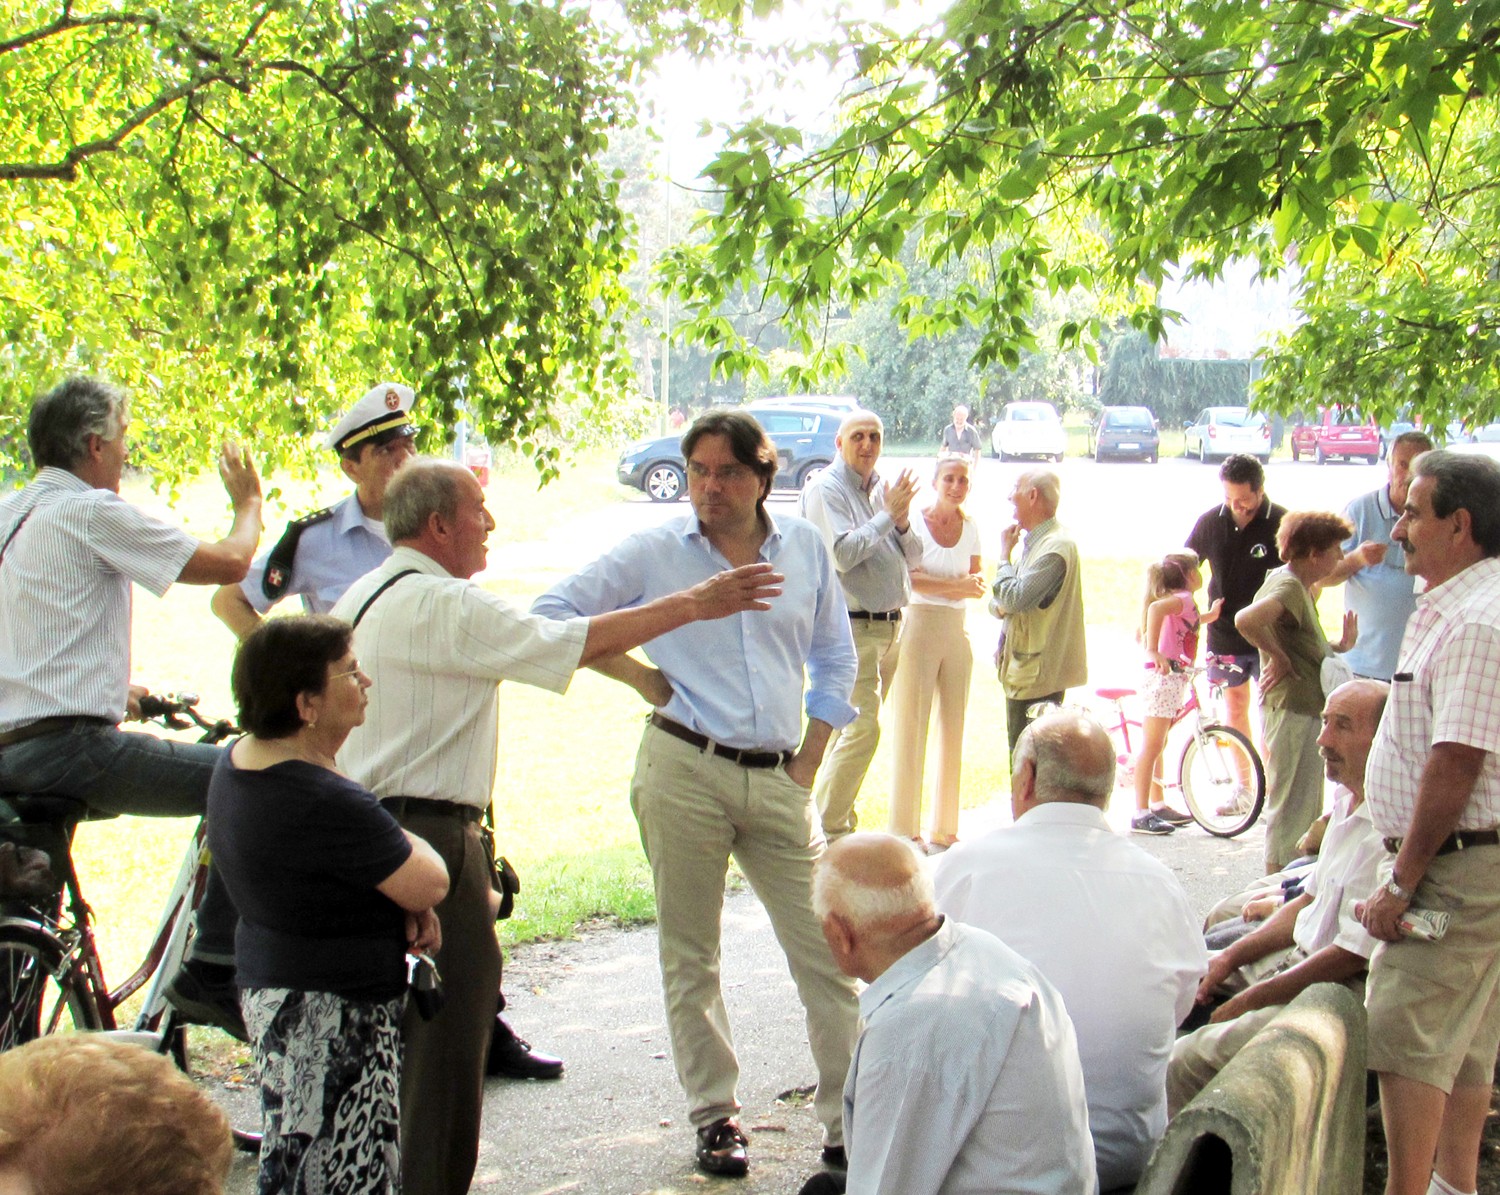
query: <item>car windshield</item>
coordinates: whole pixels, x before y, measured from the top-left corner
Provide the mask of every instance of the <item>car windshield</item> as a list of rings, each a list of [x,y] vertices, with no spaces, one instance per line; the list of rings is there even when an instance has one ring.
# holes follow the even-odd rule
[[[1149,412],[1143,410],[1139,411],[1127,411],[1110,411],[1106,416],[1106,427],[1124,430],[1128,429],[1149,430],[1154,426]]]
[[[1213,416],[1213,421],[1222,426],[1241,427],[1258,427],[1264,423],[1264,416],[1241,409],[1231,409],[1217,410]]]
[[[1337,411],[1333,424],[1340,426],[1355,426],[1363,423],[1363,420],[1357,412],[1351,409]]]
[[[1011,421],[1053,421],[1057,418],[1052,411],[1044,407],[1013,407],[1008,410],[1007,419]]]

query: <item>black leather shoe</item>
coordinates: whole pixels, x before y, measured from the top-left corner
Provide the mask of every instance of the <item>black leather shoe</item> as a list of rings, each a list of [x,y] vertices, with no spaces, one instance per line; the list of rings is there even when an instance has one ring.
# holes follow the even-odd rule
[[[847,1171],[848,1167],[847,1153],[844,1146],[824,1145],[821,1152],[821,1159],[824,1166],[834,1170]]]
[[[501,1016],[496,1016],[486,1066],[487,1076],[524,1080],[528,1079],[549,1080],[560,1078],[564,1070],[564,1060],[533,1050],[528,1042],[518,1037]]]
[[[233,969],[227,965],[205,964],[195,958],[184,961],[178,973],[165,989],[164,995],[185,1022],[216,1027],[243,1042],[249,1041],[239,1004]]]
[[[744,1176],[748,1171],[747,1138],[732,1118],[722,1118],[697,1130],[696,1156],[698,1168],[709,1174],[723,1176]]]

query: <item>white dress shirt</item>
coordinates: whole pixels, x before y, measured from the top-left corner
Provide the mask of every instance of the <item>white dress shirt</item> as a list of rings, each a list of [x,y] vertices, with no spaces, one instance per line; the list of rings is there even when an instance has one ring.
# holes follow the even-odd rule
[[[947,851],[935,870],[938,906],[947,915],[989,931],[1035,965],[1060,991],[1077,1033],[1101,1189],[1135,1184],[1166,1124],[1165,1076],[1177,1025],[1190,1011],[1208,960],[1202,934],[1181,885],[1169,869],[1109,827],[1099,807],[1051,801],[1031,808],[1014,824]]]
[[[490,804],[498,759],[497,686],[501,680],[514,680],[561,694],[578,667],[588,629],[587,619],[555,621],[519,611],[471,581],[450,576],[437,562],[412,548],[398,547],[384,564],[352,584],[332,613],[350,622],[383,581],[409,568],[417,572],[396,582],[373,603],[355,631],[354,646],[362,668],[374,679],[365,721],[351,732],[337,758],[345,773],[383,798],[396,796],[446,800],[482,808]]]
[[[847,1195],[1091,1195],[1096,1189],[1075,1035],[1057,992],[1031,965],[989,934],[950,921],[878,977],[859,998],[864,1024],[845,1086],[845,1143],[849,1156]]]

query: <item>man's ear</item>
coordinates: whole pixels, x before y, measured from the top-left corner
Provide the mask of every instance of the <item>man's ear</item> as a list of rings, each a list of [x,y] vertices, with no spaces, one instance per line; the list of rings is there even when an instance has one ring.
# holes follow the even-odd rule
[[[1036,771],[1035,759],[1028,758],[1021,761],[1012,773],[1011,780],[1011,795],[1013,815],[1017,817],[1036,803],[1034,799]]]
[[[831,911],[823,920],[822,925],[824,935],[836,962],[847,973],[845,965],[851,958],[857,946],[857,940],[852,924],[840,914]]]

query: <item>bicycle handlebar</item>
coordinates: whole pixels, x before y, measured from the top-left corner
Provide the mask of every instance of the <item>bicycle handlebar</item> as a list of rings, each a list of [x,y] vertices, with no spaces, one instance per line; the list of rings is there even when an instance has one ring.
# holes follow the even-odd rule
[[[237,728],[226,718],[211,723],[195,709],[200,697],[196,693],[185,692],[177,694],[148,694],[140,699],[141,721],[154,721],[167,728],[177,730],[188,730],[196,727],[204,732],[210,742],[217,742],[235,733]]]

